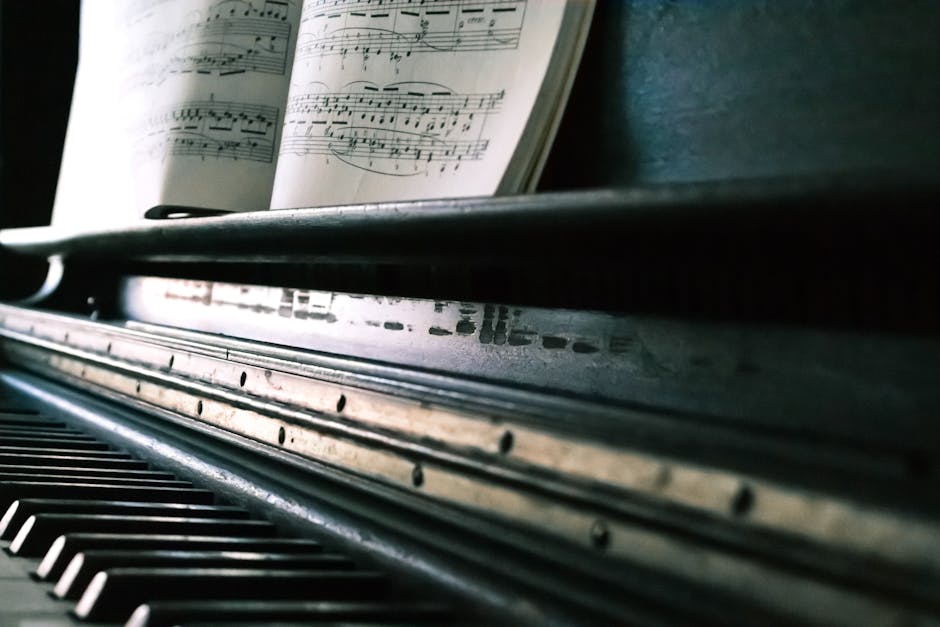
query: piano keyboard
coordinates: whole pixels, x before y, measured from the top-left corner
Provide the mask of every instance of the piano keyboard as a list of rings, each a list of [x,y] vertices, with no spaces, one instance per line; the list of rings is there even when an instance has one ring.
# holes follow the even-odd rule
[[[15,627],[90,624],[124,624],[132,626],[291,624],[395,625],[453,624],[453,612],[436,599],[403,593],[392,573],[373,570],[311,538],[288,537],[281,529],[240,507],[221,503],[218,497],[80,431],[62,420],[40,414],[9,390],[0,390],[0,547],[0,625]]]

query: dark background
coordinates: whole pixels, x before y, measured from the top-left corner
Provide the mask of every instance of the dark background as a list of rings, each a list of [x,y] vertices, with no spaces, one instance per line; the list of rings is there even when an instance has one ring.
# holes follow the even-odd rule
[[[935,176],[940,161],[940,4],[931,0],[676,0],[599,1],[589,43],[546,179],[546,186],[560,187],[843,174],[882,177],[916,174]]]
[[[53,202],[77,59],[79,3],[75,0],[48,0],[29,2],[5,0],[0,5],[0,223],[5,228],[48,224]]]

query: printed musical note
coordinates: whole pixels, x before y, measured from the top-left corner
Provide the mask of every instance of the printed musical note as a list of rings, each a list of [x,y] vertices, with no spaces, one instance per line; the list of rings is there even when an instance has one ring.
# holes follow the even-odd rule
[[[126,60],[137,70],[125,81],[131,85],[157,84],[174,74],[192,73],[225,76],[250,72],[285,75],[291,42],[290,11],[294,10],[293,3],[286,0],[223,0],[214,4],[204,13],[194,12],[189,23],[175,32],[151,34]]]
[[[301,35],[296,52],[298,60],[306,60],[339,55],[388,56],[389,60],[395,62],[416,53],[468,51],[487,51],[517,48],[524,23],[526,0],[319,0],[305,3],[301,20]]]
[[[233,102],[224,102],[211,99],[206,101],[195,101],[183,103],[152,115],[139,126],[138,132],[141,136],[139,156],[147,158],[161,158],[170,155],[199,157],[203,160],[210,158],[254,161],[272,164],[279,111],[274,107]]]
[[[425,172],[433,165],[443,172],[448,167],[458,170],[460,162],[481,160],[490,142],[484,134],[486,118],[498,114],[505,96],[505,92],[458,94],[439,84],[411,82],[391,84],[383,87],[362,81],[349,84],[341,92],[329,92],[325,85],[289,99],[280,154],[332,156],[352,166],[377,173],[398,176],[410,176]]]

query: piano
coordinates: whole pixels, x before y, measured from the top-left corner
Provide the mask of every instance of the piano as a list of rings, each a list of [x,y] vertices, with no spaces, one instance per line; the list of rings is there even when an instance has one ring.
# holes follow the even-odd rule
[[[936,160],[918,136],[937,137],[938,109],[911,118],[912,101],[937,95],[902,64],[939,45],[927,33],[937,10],[914,2],[902,10],[868,4],[850,16],[833,5],[807,21],[805,7],[715,2],[710,8],[649,3],[601,3],[581,73],[540,192],[522,196],[392,203],[159,220],[74,234],[34,225],[4,206],[0,256],[0,625],[68,625],[932,625],[940,622],[939,386]],[[708,44],[746,16],[753,41],[770,41],[811,74],[786,99],[775,92],[787,69],[750,73],[744,60],[733,67],[755,90],[721,110],[668,105],[672,82],[657,88],[650,67],[679,82],[688,63],[705,72],[698,83],[719,95],[722,72],[686,52],[698,44],[720,57],[728,48]],[[856,76],[847,82],[865,115],[853,117],[826,77],[850,66],[847,56],[822,65],[787,26],[823,33],[837,16],[839,31],[858,49],[890,50],[894,97],[886,102]],[[591,104],[619,121],[587,156],[582,121]],[[592,100],[612,70],[590,60],[617,59],[633,91]],[[873,31],[887,17],[910,24],[921,18],[901,47],[897,30]],[[792,141],[794,116],[817,142]],[[746,138],[735,130],[742,117],[760,125]],[[2,43],[17,10],[4,4]],[[22,191],[6,173],[3,194]]]

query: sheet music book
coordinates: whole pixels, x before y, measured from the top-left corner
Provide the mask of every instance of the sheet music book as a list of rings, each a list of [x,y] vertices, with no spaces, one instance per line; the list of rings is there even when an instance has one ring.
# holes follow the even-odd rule
[[[155,208],[174,206],[236,211],[515,193],[533,188],[564,107],[590,23],[594,0],[87,0],[82,5],[80,59],[53,218],[53,226],[96,227],[133,222]]]

